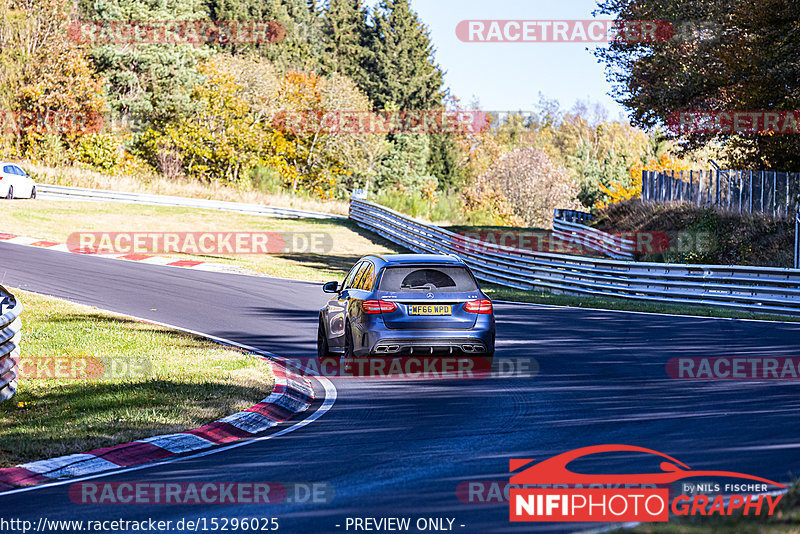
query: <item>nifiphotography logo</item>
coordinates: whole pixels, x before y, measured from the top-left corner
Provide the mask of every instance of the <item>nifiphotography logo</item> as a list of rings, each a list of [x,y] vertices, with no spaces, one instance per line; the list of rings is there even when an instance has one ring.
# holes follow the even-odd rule
[[[783,495],[765,494],[770,489],[786,489],[784,485],[759,477],[736,472],[695,470],[676,459],[654,450],[635,446],[611,444],[586,447],[569,451],[537,463],[510,477],[510,522],[619,522],[624,521],[667,522],[671,512],[676,515],[711,515],[728,516],[738,513],[745,515],[773,515]],[[570,462],[590,455],[616,452],[644,453],[661,457],[660,472],[636,474],[584,474],[571,471],[567,466]],[[508,465],[512,473],[536,460],[530,459],[511,459]],[[682,483],[674,494],[670,496],[670,485],[679,481],[705,476],[703,483]],[[753,481],[746,483],[709,483],[708,476]]]

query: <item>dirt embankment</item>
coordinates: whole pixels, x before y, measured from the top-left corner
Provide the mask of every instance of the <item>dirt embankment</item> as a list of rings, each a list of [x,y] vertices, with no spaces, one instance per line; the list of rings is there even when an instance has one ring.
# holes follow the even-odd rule
[[[596,213],[592,223],[596,228],[612,233],[631,232],[638,243],[637,258],[643,261],[651,261],[702,264],[749,265],[793,267],[794,223],[791,218],[774,218],[758,214],[745,214],[707,207],[700,207],[687,203],[663,204],[645,203],[638,199],[612,204]]]

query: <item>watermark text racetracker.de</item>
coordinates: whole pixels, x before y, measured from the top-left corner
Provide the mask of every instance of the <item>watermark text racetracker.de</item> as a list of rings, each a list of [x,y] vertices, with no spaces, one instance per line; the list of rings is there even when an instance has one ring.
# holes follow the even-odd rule
[[[323,376],[330,378],[357,378],[409,380],[451,379],[461,379],[465,380],[491,378],[512,379],[534,378],[539,372],[539,362],[533,357],[505,357],[494,360],[485,356],[475,355],[408,355],[397,357],[373,356],[362,356],[346,359],[335,356],[324,358],[288,358],[283,362],[295,372],[302,375]]]
[[[667,126],[674,133],[679,135],[698,134],[715,135],[778,134],[800,134],[800,110],[780,111],[738,111],[734,110],[696,111],[680,111],[674,112],[667,118]]]
[[[175,253],[200,255],[221,254],[239,255],[244,254],[275,254],[291,252],[324,254],[332,251],[333,243],[331,235],[325,232],[278,232],[256,231],[232,231],[228,232],[212,231],[207,232],[74,232],[67,238],[67,247],[70,252],[89,254],[166,254]]]
[[[68,27],[68,35],[73,41],[83,44],[97,45],[110,44],[184,44],[197,45],[217,43],[226,44],[273,44],[281,42],[285,37],[287,31],[281,23],[271,20],[251,20],[247,21],[171,20],[152,21],[140,20],[116,20],[108,21],[78,20]]]
[[[24,131],[34,131],[52,133],[87,133],[99,131],[108,121],[108,117],[98,112],[77,112],[50,110],[42,111],[30,111],[0,110],[0,134],[20,135]]]
[[[460,231],[451,239],[452,246],[459,252],[481,254],[501,249],[581,255],[598,254],[598,240],[589,234],[583,235],[576,233],[567,235],[549,230],[509,230],[498,230]],[[715,247],[715,238],[710,232],[698,231],[667,232],[657,231],[626,231],[609,233],[617,242],[629,244],[631,252],[638,254],[659,254],[669,252],[707,252]]]
[[[456,27],[456,36],[461,42],[476,43],[613,43],[625,45],[647,45],[657,43],[669,43],[682,44],[723,38],[725,34],[724,25],[717,21],[705,19],[653,20],[622,20],[600,19],[572,20],[485,20],[461,20]]]
[[[480,43],[565,43],[569,42],[594,43],[623,42],[628,43],[651,43],[667,41],[673,38],[674,30],[671,22],[660,20],[627,20],[590,19],[586,20],[461,20],[456,27],[456,35],[461,42]]]
[[[20,380],[58,380],[95,381],[146,379],[151,378],[155,375],[151,359],[145,355],[127,355],[123,358],[107,356],[62,356],[58,355],[42,356],[27,356],[23,354],[18,363],[18,370],[17,375]]]
[[[666,365],[666,372],[671,378],[681,380],[800,380],[800,357],[686,357],[671,358]]]
[[[489,113],[481,111],[459,110],[388,110],[384,111],[340,110],[321,111],[317,110],[286,110],[275,113],[270,122],[278,129],[296,134],[394,134],[407,133],[430,134],[467,134],[485,132],[490,126],[493,119]]]
[[[264,505],[288,503],[301,504],[326,504],[331,502],[336,494],[333,487],[329,482],[277,482],[273,481],[251,482],[194,482],[146,481],[112,482],[83,481],[71,484],[68,492],[71,502],[81,505],[216,505]]]

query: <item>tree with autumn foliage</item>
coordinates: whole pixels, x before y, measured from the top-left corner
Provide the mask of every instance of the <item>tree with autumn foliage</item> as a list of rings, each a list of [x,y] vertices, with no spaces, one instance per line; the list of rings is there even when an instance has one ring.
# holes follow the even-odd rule
[[[335,197],[339,191],[338,187],[342,180],[355,174],[367,176],[374,172],[377,155],[383,150],[383,136],[379,134],[368,134],[339,132],[326,120],[326,116],[341,111],[370,111],[370,102],[357,88],[354,83],[342,76],[334,73],[327,77],[311,73],[290,71],[284,75],[278,94],[279,105],[291,116],[299,116],[301,124],[299,128],[289,127],[284,130],[284,135],[293,148],[289,161],[297,171],[297,177],[289,184],[293,193],[299,187],[325,198]],[[275,127],[280,129],[284,127],[278,123]]]
[[[513,114],[493,119],[485,130],[461,136],[459,140],[464,157],[462,164],[467,184],[464,194],[466,209],[495,211],[498,221],[507,219],[504,204],[497,199],[490,203],[496,210],[483,207],[475,200],[474,190],[486,190],[480,183],[484,174],[500,160],[516,150],[531,147],[543,152],[553,164],[565,170],[570,189],[574,194],[574,200],[578,200],[585,209],[611,198],[605,190],[613,190],[617,185],[627,187],[631,165],[646,161],[651,152],[651,139],[647,133],[622,122],[608,120],[602,108],[579,102],[571,109],[565,112],[557,101],[541,98],[535,110],[527,115]],[[559,180],[562,175],[557,173],[554,178]]]
[[[176,154],[185,174],[207,180],[218,180],[243,184],[248,180],[250,171],[257,166],[271,167],[278,172],[292,192],[305,191],[323,199],[340,195],[342,182],[351,177],[371,174],[384,147],[384,136],[379,134],[341,133],[330,129],[323,117],[332,112],[357,110],[370,111],[370,102],[350,80],[335,74],[329,76],[297,71],[280,72],[276,66],[263,58],[234,56],[220,54],[200,64],[199,69],[204,81],[196,85],[191,93],[192,113],[180,119],[153,126],[138,139],[137,148],[153,165],[158,166],[164,152]]]
[[[633,123],[644,128],[666,125],[671,114],[683,111],[796,111],[800,106],[797,82],[800,77],[800,34],[797,30],[798,4],[796,0],[762,0],[751,2],[727,0],[600,0],[599,14],[612,16],[621,21],[663,20],[674,21],[675,35],[667,41],[632,43],[619,40],[597,49],[596,54],[607,67],[608,77],[615,86],[614,97],[628,109]],[[679,148],[692,151],[714,142],[725,143],[733,168],[788,171],[800,169],[800,138],[795,135],[760,134],[746,135],[671,131],[671,138],[680,141]]]
[[[630,168],[630,180],[628,184],[624,185],[617,183],[613,183],[608,187],[602,184],[598,184],[600,188],[607,197],[606,199],[597,202],[594,207],[599,209],[615,202],[619,202],[636,198],[641,198],[642,190],[642,171],[645,170],[661,172],[674,172],[687,171],[691,169],[691,163],[667,153],[663,153],[658,156],[649,158],[645,161],[639,161],[633,164]]]
[[[230,76],[236,87],[236,94],[246,103],[253,124],[272,132],[273,141],[281,147],[275,151],[282,161],[277,167],[292,192],[301,189],[322,197],[340,196],[343,187],[362,186],[369,176],[374,175],[378,157],[384,150],[384,135],[335,131],[326,119],[340,111],[370,111],[370,102],[352,81],[334,72],[326,76],[302,71],[289,71],[282,73],[278,66],[262,58],[219,55],[209,62]],[[285,170],[283,163],[291,167],[291,173]]]
[[[5,117],[15,136],[14,142],[15,150],[22,156],[39,161],[60,164],[76,157],[75,151],[82,136],[98,133],[106,127],[107,107],[104,88],[104,80],[97,75],[82,48],[68,38],[65,30],[72,5],[64,2],[45,3],[33,0],[28,2],[8,2],[0,6],[7,16],[0,25],[3,29],[0,33],[0,61],[11,67],[17,77],[13,80],[2,79],[3,90],[0,95],[5,110],[12,110],[10,116]]]
[[[56,135],[68,143],[73,141],[82,134],[99,132],[103,125],[107,109],[102,79],[97,78],[82,50],[67,41],[55,41],[42,50],[35,68],[20,89],[13,108],[21,114],[20,133],[25,149],[33,149],[47,135]]]
[[[466,207],[467,211],[485,209],[486,202],[498,202],[501,209],[509,207],[514,216],[508,219],[530,226],[551,227],[554,208],[573,209],[578,207],[575,198],[577,191],[577,184],[571,180],[567,171],[553,163],[545,153],[532,147],[522,147],[514,150],[504,156],[465,191]]]
[[[139,138],[137,144],[138,151],[156,166],[162,153],[169,152],[176,153],[184,174],[208,181],[220,180],[232,183],[242,183],[248,176],[248,172],[257,165],[269,165],[275,168],[288,180],[296,179],[296,171],[287,161],[287,156],[291,158],[292,146],[281,134],[268,129],[265,120],[253,114],[247,91],[237,81],[235,74],[226,70],[224,62],[211,60],[198,66],[199,72],[206,79],[194,87],[191,94],[193,113],[178,120],[166,123],[161,128],[152,127]]]

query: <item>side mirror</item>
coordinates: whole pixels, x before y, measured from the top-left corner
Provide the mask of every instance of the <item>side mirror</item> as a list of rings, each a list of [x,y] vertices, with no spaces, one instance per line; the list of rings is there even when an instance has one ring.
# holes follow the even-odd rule
[[[338,293],[339,291],[339,284],[337,281],[333,281],[324,284],[322,290],[326,293]]]

